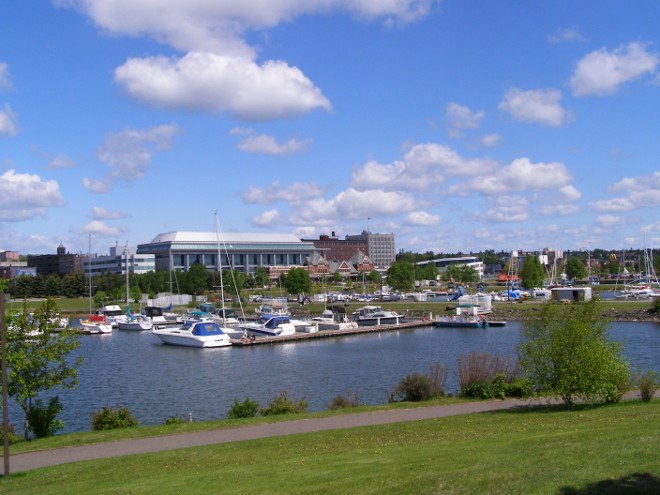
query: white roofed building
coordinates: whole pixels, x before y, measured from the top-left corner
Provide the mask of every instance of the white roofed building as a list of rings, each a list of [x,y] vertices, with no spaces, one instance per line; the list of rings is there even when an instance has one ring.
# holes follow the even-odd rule
[[[312,242],[302,241],[293,234],[277,233],[234,233],[196,232],[176,231],[157,235],[150,243],[138,245],[137,254],[155,254],[155,269],[187,271],[193,264],[198,263],[211,270],[232,268],[247,273],[253,273],[257,267],[286,266],[301,266],[310,255],[317,250]],[[218,263],[218,252],[222,255],[220,267]]]

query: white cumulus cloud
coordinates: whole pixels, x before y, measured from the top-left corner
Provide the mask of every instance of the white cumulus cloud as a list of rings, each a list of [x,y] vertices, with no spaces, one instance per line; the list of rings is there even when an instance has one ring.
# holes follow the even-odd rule
[[[412,212],[406,216],[406,222],[411,225],[424,226],[432,226],[440,224],[441,217],[438,215],[434,215],[424,211],[416,211]]]
[[[14,113],[9,105],[5,105],[3,109],[0,110],[0,139],[4,136],[14,136],[18,133],[17,118],[15,113]]]
[[[645,43],[631,42],[610,52],[604,48],[590,53],[578,62],[569,83],[575,96],[604,95],[615,93],[622,84],[638,78],[647,73],[654,73],[660,61],[659,54],[648,52]]]
[[[460,137],[464,129],[475,129],[479,127],[485,116],[483,111],[476,112],[471,110],[467,107],[454,102],[451,102],[446,105],[445,113],[449,124],[449,134],[453,137]]]
[[[536,123],[556,127],[562,126],[573,120],[573,116],[572,112],[563,108],[560,103],[562,96],[561,91],[554,89],[523,90],[518,88],[511,88],[505,94],[502,101],[499,103],[498,108],[509,113],[517,120],[528,123]]]
[[[67,156],[63,154],[58,154],[48,163],[47,168],[52,169],[61,169],[72,168],[76,166],[76,163],[72,159]]]
[[[115,70],[115,81],[120,84],[129,95],[158,107],[169,108],[182,108],[215,112],[228,112],[241,119],[252,121],[270,120],[304,114],[315,109],[331,110],[330,103],[321,92],[300,70],[280,61],[268,61],[260,65],[251,60],[210,53],[190,52],[181,58],[155,57],[128,60],[125,64]]]
[[[592,208],[597,211],[608,212],[621,212],[630,211],[642,208],[651,208],[660,206],[660,172],[653,172],[645,176],[624,178],[609,188],[610,192],[622,193],[622,196],[615,198],[599,200],[591,204]]]
[[[258,227],[273,227],[281,223],[282,217],[280,213],[277,210],[273,209],[264,212],[259,215],[254,217],[251,221],[251,225]]]
[[[257,61],[258,50],[248,44],[246,38],[251,30],[264,31],[302,15],[326,15],[336,12],[345,12],[366,20],[381,19],[387,24],[414,22],[427,14],[434,0],[198,0],[187,2],[171,0],[56,0],[59,5],[73,7],[87,15],[103,30],[116,35],[133,36],[148,36],[185,54],[181,57],[155,57],[131,58],[115,70],[115,81],[132,97],[159,107],[196,109],[214,112],[228,112],[244,120],[267,120],[303,114],[316,109],[330,109],[330,103],[318,88],[297,68],[276,60]]]
[[[93,220],[87,224],[82,228],[82,232],[88,234],[92,234],[101,237],[115,237],[123,235],[126,231],[125,228],[108,226],[106,223],[100,220]]]
[[[38,175],[18,173],[13,169],[7,171],[0,176],[0,221],[17,221],[28,220],[40,216],[44,216],[48,208],[55,207],[62,207],[65,203],[60,191],[58,182],[51,180],[44,180]]]

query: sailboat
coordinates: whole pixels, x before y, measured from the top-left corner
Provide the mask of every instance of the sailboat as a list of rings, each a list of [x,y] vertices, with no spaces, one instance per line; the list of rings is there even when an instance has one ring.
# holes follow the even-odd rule
[[[217,263],[219,276],[221,307],[219,315],[218,322],[223,332],[230,336],[230,338],[239,339],[245,336],[245,332],[237,326],[238,322],[236,319],[236,326],[233,327],[228,325],[229,318],[228,320],[225,304],[223,274],[222,254],[220,247],[220,230],[218,216],[216,211],[215,216],[215,222],[217,242],[217,253],[218,259]]]
[[[106,319],[105,315],[96,315],[92,314],[92,289],[91,266],[91,233],[89,237],[88,264],[88,274],[89,308],[89,316],[86,318],[81,320],[80,323],[82,327],[82,332],[88,334],[106,334],[112,332],[112,326]]]

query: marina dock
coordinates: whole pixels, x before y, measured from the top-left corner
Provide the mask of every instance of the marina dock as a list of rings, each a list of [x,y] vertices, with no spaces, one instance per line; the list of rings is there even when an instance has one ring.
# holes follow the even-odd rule
[[[433,321],[428,319],[420,318],[393,325],[382,325],[364,326],[350,329],[340,330],[323,330],[311,333],[298,333],[291,335],[272,337],[256,337],[254,340],[250,339],[232,339],[233,346],[240,347],[247,347],[255,345],[284,343],[336,337],[374,333],[414,328],[433,325]]]

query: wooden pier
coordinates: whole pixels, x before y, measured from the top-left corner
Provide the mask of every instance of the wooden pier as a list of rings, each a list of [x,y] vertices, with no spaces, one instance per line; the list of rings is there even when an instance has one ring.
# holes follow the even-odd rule
[[[375,333],[387,331],[402,330],[432,325],[434,321],[427,319],[413,319],[394,325],[383,325],[365,326],[343,330],[324,330],[312,333],[296,333],[291,335],[272,337],[256,337],[254,340],[250,339],[232,339],[233,346],[240,347],[247,347],[255,345],[268,344],[276,344],[327,338]]]

